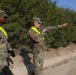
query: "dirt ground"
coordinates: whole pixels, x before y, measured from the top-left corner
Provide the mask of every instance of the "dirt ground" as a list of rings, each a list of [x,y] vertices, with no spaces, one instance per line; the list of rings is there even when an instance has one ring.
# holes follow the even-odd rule
[[[63,54],[67,54],[75,50],[76,50],[76,44],[72,44],[66,47],[61,47],[57,49],[55,49],[51,48],[50,51],[46,51],[44,52],[44,56],[45,58],[49,57],[53,57],[62,55]]]
[[[64,63],[54,67],[50,67],[46,69],[43,71],[43,75],[76,75],[76,57],[73,58]]]
[[[16,51],[16,57],[12,58],[13,57],[10,57],[12,61],[12,64],[10,61],[10,68],[14,75],[28,75],[28,73],[32,72],[34,69],[33,58],[33,54],[31,53],[27,53],[23,51]],[[51,47],[50,51],[44,51],[44,59],[47,59],[52,58],[53,60],[53,57],[62,56],[60,55],[68,54],[76,50],[76,44],[72,44],[66,47],[60,47],[60,48],[56,50],[57,49],[52,49]],[[46,64],[44,65],[46,66]],[[49,62],[48,63],[49,65]],[[45,68],[46,68],[47,67],[45,67]]]

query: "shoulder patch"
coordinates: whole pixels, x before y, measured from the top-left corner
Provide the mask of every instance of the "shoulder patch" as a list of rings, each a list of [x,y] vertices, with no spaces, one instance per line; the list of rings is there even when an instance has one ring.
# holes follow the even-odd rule
[[[33,31],[29,31],[28,34],[30,34],[30,35],[35,33],[31,32]]]
[[[36,33],[35,33],[31,31],[29,31],[28,34],[33,37],[36,36]]]

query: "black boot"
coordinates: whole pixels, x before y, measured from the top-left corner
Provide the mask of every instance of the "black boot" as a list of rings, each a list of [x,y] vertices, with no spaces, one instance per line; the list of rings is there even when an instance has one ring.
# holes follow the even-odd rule
[[[7,66],[3,68],[1,72],[1,75],[14,75],[10,70],[8,66]]]
[[[29,75],[35,75],[35,73],[33,72],[31,73],[27,74]]]

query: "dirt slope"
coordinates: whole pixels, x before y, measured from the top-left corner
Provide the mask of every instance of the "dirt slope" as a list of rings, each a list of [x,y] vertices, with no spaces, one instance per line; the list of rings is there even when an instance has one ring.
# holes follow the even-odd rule
[[[18,51],[17,49],[15,52],[16,52],[16,57],[13,58],[12,57],[10,57],[12,61],[12,63],[10,62],[10,68],[14,75],[28,75],[28,72],[30,73],[31,72],[34,70],[34,65],[33,65],[33,54],[32,53],[27,53],[25,51]],[[63,55],[68,55],[70,53],[74,52],[76,50],[76,44],[72,44],[66,47],[62,47],[57,50],[54,49],[50,49],[50,51],[46,51],[44,52],[44,57],[45,59],[44,59],[44,69],[50,66],[50,65],[48,66],[47,63],[49,64],[49,61],[48,61],[49,59],[53,60],[53,59],[55,59],[55,57],[59,57]],[[60,59],[62,59],[61,57]],[[48,62],[46,63],[46,62]]]

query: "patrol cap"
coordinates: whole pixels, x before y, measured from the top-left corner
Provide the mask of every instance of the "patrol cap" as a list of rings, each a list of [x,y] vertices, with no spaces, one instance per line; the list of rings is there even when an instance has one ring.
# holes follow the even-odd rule
[[[42,23],[40,19],[41,18],[35,17],[33,17],[33,22],[35,22]]]
[[[0,10],[0,17],[8,18],[8,15],[4,12],[6,11]]]

